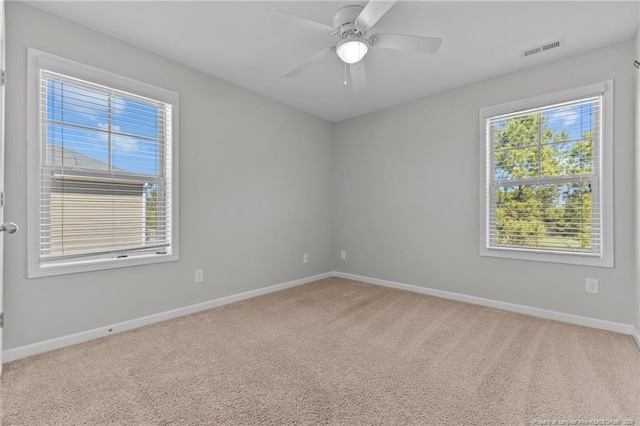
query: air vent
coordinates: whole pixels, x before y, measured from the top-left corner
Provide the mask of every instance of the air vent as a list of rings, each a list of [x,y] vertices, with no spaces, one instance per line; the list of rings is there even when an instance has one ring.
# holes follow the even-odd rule
[[[551,49],[557,48],[563,45],[563,39],[560,39],[537,46],[527,49],[521,52],[521,57],[526,57],[541,53],[547,51]]]
[[[524,51],[522,52],[522,56],[526,57],[528,56],[542,52],[542,48],[540,47],[536,47]]]

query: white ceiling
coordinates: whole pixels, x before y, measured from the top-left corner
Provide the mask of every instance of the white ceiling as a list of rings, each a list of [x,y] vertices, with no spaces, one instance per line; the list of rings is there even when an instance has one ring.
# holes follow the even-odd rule
[[[440,37],[444,40],[440,49],[435,55],[373,48],[365,58],[368,86],[356,94],[344,82],[344,66],[334,54],[292,79],[283,79],[282,74],[306,58],[335,43],[335,38],[293,27],[282,27],[267,19],[273,10],[281,9],[331,25],[333,13],[339,8],[351,4],[365,5],[366,1],[293,1],[279,2],[219,1],[199,2],[135,1],[64,2],[28,2],[35,6],[269,97],[332,121],[338,121],[564,57],[632,38],[640,21],[640,5],[639,1],[525,2],[399,1],[374,27],[374,31]],[[560,38],[564,38],[564,46],[532,57],[520,58],[522,50]]]

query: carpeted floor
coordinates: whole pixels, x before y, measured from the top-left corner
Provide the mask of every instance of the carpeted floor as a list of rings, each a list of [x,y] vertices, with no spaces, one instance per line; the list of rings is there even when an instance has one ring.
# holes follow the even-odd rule
[[[6,364],[1,380],[2,425],[148,424],[340,424],[344,425],[373,424],[551,424],[555,421],[574,420],[590,421],[607,420],[640,424],[640,351],[631,337],[362,283],[332,278]]]

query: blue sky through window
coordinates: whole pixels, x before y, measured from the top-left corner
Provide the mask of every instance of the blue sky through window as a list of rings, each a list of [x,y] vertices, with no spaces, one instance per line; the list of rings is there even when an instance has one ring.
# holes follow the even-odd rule
[[[158,106],[81,85],[47,78],[47,122],[46,133],[48,143],[58,146],[97,161],[91,162],[91,169],[124,171],[137,174],[157,175],[159,171],[160,152],[159,154],[160,136],[159,131],[161,112]]]
[[[592,132],[595,121],[594,112],[594,102],[587,102],[558,108],[543,112],[547,118],[547,127],[558,133],[566,130],[569,139],[580,139],[585,132]]]

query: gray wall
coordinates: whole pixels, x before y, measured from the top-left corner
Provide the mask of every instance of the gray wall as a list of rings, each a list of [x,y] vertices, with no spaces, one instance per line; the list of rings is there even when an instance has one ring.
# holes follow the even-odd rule
[[[6,192],[8,197],[5,218],[19,223],[23,231],[5,238],[5,319],[4,350],[257,288],[330,271],[330,199],[331,123],[247,91],[174,62],[20,3],[9,1],[6,5],[8,86],[6,92]],[[27,47],[33,47],[178,92],[180,96],[180,261],[162,264],[27,280],[26,211],[26,103]],[[205,269],[205,283],[194,285],[193,276],[195,268]],[[310,253],[310,263],[302,265],[302,253]]]
[[[375,113],[334,124],[333,143],[333,264],[334,270],[585,316],[630,324],[634,322],[636,282],[634,179],[634,117],[633,68],[630,63],[634,44],[629,41],[523,71],[511,74]],[[614,160],[615,206],[615,269],[479,257],[478,112],[480,108],[612,78],[615,79]],[[600,278],[600,295],[585,293],[585,278]],[[340,261],[338,252],[347,249],[348,260]]]

